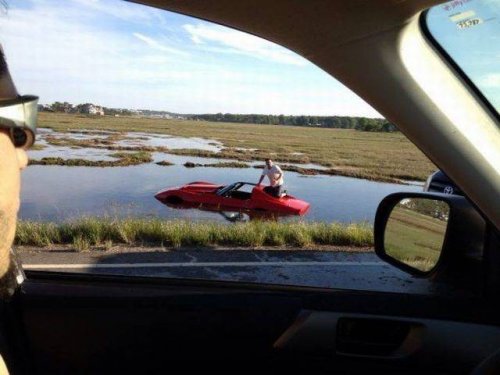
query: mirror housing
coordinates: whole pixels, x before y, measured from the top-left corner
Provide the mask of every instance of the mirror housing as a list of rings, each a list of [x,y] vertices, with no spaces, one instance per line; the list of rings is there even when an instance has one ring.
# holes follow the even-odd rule
[[[485,222],[473,206],[468,202],[466,198],[461,196],[436,193],[406,193],[396,193],[389,195],[381,201],[376,213],[374,228],[375,253],[384,261],[406,272],[418,277],[447,277],[468,279],[462,272],[472,273],[471,263],[479,265],[482,259],[485,227]],[[411,198],[430,199],[446,203],[449,207],[449,212],[445,234],[440,255],[434,266],[428,270],[420,270],[389,255],[385,246],[386,231],[389,218],[394,208],[402,201]]]

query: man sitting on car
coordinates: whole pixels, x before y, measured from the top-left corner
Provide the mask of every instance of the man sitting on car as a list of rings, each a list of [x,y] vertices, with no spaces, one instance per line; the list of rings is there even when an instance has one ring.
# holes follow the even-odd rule
[[[283,172],[279,166],[274,164],[272,160],[269,158],[265,160],[266,165],[264,168],[258,183],[259,186],[266,175],[269,178],[270,186],[265,187],[264,190],[267,193],[273,196],[278,198],[283,196],[283,185],[284,183]]]

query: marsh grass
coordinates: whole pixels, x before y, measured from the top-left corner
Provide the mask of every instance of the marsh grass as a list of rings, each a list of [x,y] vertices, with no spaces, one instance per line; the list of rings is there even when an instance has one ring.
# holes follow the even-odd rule
[[[210,138],[222,143],[225,147],[218,153],[202,150],[169,150],[164,152],[186,155],[233,159],[241,161],[260,160],[264,157],[274,158],[278,163],[313,163],[331,168],[330,174],[384,181],[388,181],[400,178],[423,181],[437,168],[401,133],[378,133],[341,129],[312,128],[274,125],[239,124],[214,122],[141,118],[133,117],[83,116],[41,112],[39,118],[40,126],[63,132],[76,129],[142,132],[165,134],[182,137],[205,137],[210,133]],[[105,148],[118,150],[120,146],[116,146],[101,144]]]
[[[228,162],[212,163],[204,164],[187,161],[183,165],[188,168],[203,167],[225,168],[247,168],[251,167],[248,164],[240,162]]]
[[[116,244],[148,246],[191,247],[232,246],[252,247],[267,246],[283,246],[304,247],[318,245],[365,247],[373,245],[372,228],[366,223],[357,224],[290,222],[256,221],[231,225],[214,222],[194,222],[182,220],[140,219],[122,219],[88,217],[69,222],[58,224],[42,222],[19,221],[16,234],[15,245],[42,247],[59,244],[72,245],[78,251],[85,251],[98,246],[107,249]]]
[[[117,158],[119,163],[126,165],[135,165],[144,163],[148,163],[153,161],[151,154],[149,152],[141,151],[136,152],[118,152],[110,154],[109,156]]]
[[[285,162],[292,163],[309,163],[310,161],[309,157],[300,155],[291,155],[259,150],[247,150],[227,148],[224,148],[218,152],[208,150],[196,149],[171,149],[165,152],[172,154],[182,156],[190,156],[221,159],[232,159],[240,161],[263,161],[269,157],[275,161],[281,163]]]
[[[42,144],[38,144],[36,143],[34,144],[30,147],[31,152],[32,151],[37,151],[44,150],[47,146]]]
[[[149,152],[141,151],[136,152],[119,152],[108,155],[117,158],[117,160],[102,160],[72,159],[65,159],[58,157],[45,157],[41,159],[29,159],[29,165],[48,165],[71,166],[100,167],[113,167],[137,165],[145,163],[149,163],[154,160]]]
[[[109,136],[105,139],[98,138],[82,139],[77,139],[69,137],[60,137],[48,136],[44,139],[52,146],[69,147],[73,149],[86,148],[92,148],[109,150],[114,151],[129,151],[162,152],[169,152],[168,148],[160,146],[124,146],[116,145],[115,143],[125,138],[118,133],[118,136]]]
[[[171,166],[175,164],[171,162],[166,160],[163,160],[159,162],[156,162],[157,165],[164,166]]]

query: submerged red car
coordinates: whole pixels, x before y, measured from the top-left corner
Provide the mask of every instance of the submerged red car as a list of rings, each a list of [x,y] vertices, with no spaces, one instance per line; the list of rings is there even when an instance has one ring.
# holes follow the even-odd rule
[[[219,207],[221,209],[256,210],[274,212],[279,214],[296,215],[303,215],[308,211],[310,204],[287,194],[278,198],[271,195],[264,191],[264,186],[246,182],[238,182],[228,185],[220,185],[202,181],[196,181],[180,187],[169,188],[158,192],[155,196],[160,202],[165,203],[177,204],[182,202]]]

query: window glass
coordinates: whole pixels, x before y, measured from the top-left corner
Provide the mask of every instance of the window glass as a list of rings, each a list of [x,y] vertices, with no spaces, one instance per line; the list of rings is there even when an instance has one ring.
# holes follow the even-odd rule
[[[428,28],[432,35],[439,44],[459,66],[497,111],[500,109],[500,69],[499,65],[500,57],[500,1],[494,0],[454,0],[434,7],[429,10],[426,20]]]
[[[36,146],[29,152],[30,166],[22,173],[22,193],[15,247],[26,269],[168,277],[182,277],[359,289],[388,287],[380,276],[404,278],[398,270],[388,270],[373,252],[372,228],[375,211],[382,198],[395,191],[422,191],[424,181],[437,168],[388,121],[340,83],[297,54],[260,38],[204,21],[127,2],[109,0],[89,1],[24,0],[8,2],[1,16],[0,39],[19,92],[40,95],[39,131]]]

